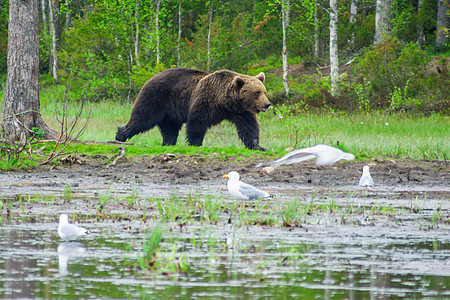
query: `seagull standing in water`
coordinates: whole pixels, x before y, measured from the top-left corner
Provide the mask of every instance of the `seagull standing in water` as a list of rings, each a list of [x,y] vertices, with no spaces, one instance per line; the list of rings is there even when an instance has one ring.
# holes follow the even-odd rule
[[[244,183],[239,180],[240,176],[238,172],[233,171],[223,176],[224,178],[228,178],[227,187],[230,194],[234,197],[238,199],[245,200],[251,200],[261,198],[267,198],[272,196],[268,193],[251,185]]]
[[[67,241],[71,241],[76,240],[80,237],[87,234],[87,230],[83,228],[79,227],[75,225],[69,224],[68,220],[68,216],[65,214],[61,214],[58,229],[58,234],[61,239]]]
[[[279,159],[275,161],[267,163],[261,163],[256,166],[258,167],[267,166],[277,167],[283,165],[289,165],[316,158],[315,165],[318,166],[331,165],[335,163],[340,160],[352,160],[356,157],[353,154],[344,152],[337,148],[322,144],[316,145],[316,146],[295,150],[285,155]]]
[[[369,165],[368,167],[367,165],[363,167],[363,173],[359,181],[359,186],[366,188],[372,187],[374,184],[373,178],[371,177],[369,169]]]

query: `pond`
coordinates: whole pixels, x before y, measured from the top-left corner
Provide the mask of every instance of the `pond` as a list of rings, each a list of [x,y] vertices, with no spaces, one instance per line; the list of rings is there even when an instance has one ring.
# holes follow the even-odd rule
[[[75,177],[55,176],[43,172],[32,174],[0,174],[0,181],[9,183],[1,187],[0,244],[0,298],[208,298],[221,299],[298,298],[339,299],[390,298],[450,298],[450,211],[449,188],[445,180],[436,185],[379,185],[370,190],[342,184],[330,188],[313,182],[302,186],[277,180],[269,190],[278,196],[267,200],[245,201],[229,199],[224,181],[217,179],[204,184],[187,183],[177,184],[149,182],[141,185],[131,180],[118,180],[113,184],[102,184],[82,173]],[[68,213],[70,223],[78,223],[91,232],[76,242],[64,242],[57,235],[59,213]],[[156,243],[157,255],[146,261],[146,248],[155,232],[161,233],[161,241]]]

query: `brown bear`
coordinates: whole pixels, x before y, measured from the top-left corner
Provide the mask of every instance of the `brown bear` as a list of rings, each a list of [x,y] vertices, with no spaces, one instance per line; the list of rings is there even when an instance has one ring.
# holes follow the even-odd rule
[[[256,116],[259,112],[264,111],[270,106],[264,84],[265,77],[264,73],[254,76],[243,75],[227,70],[223,70],[209,73],[187,68],[177,68],[164,71],[147,81],[138,95],[131,113],[130,121],[123,127],[119,127],[116,136],[116,140],[125,141],[129,138],[158,126],[163,138],[162,145],[175,145],[182,125],[186,123],[187,140],[190,145],[201,146],[206,132],[211,127],[224,120],[228,120],[234,123],[237,129],[238,135],[246,147],[250,149],[265,151],[259,144],[259,126]]]

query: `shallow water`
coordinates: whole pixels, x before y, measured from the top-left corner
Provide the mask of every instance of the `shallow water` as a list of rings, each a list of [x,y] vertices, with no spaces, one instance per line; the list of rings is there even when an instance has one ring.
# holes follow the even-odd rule
[[[401,213],[395,216],[349,216],[346,224],[338,224],[332,214],[322,214],[320,219],[313,216],[300,227],[238,226],[219,221],[215,224],[193,223],[181,227],[174,223],[165,223],[160,255],[167,258],[174,249],[173,261],[181,259],[189,265],[187,272],[145,271],[137,267],[137,261],[142,255],[142,244],[147,228],[154,228],[157,221],[150,218],[144,221],[135,218],[119,221],[111,219],[100,220],[93,214],[83,219],[83,226],[92,231],[87,237],[77,242],[62,242],[57,235],[57,214],[13,213],[8,217],[3,214],[0,235],[0,296],[4,298],[99,298],[139,298],[143,297],[168,298],[244,298],[276,297],[281,298],[306,297],[352,299],[375,297],[450,297],[450,239],[448,223],[434,226],[429,222],[432,212],[423,209],[420,213]],[[79,199],[73,202],[77,208],[90,199]]]
[[[139,178],[144,184],[133,180],[111,179],[83,174],[0,174],[0,205],[0,298],[194,298],[235,299],[283,298],[354,299],[379,298],[450,298],[450,188],[445,180],[437,180],[431,185],[411,182],[391,185],[381,183],[371,190],[364,190],[348,184],[261,182],[277,198],[261,201],[236,202],[227,196],[224,181],[217,180],[198,184],[174,184]],[[220,210],[214,222],[201,218],[208,206],[189,212],[191,218],[162,223],[163,237],[158,258],[163,264],[151,271],[139,268],[143,255],[143,242],[162,218],[157,199],[168,202],[173,196],[180,199],[172,205],[182,208],[194,200],[201,204],[207,202],[239,206],[240,210],[233,215],[226,209]],[[76,242],[62,242],[57,235],[59,213],[68,213],[71,224],[74,218],[90,231],[89,235]],[[289,227],[281,226],[279,206],[290,203],[303,206],[311,204],[315,208],[301,216],[301,222]],[[276,225],[251,225],[252,216],[262,210],[273,210]]]

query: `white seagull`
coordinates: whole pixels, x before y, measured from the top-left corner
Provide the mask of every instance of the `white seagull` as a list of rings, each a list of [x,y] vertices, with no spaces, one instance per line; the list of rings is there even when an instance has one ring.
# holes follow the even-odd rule
[[[369,167],[367,165],[363,167],[363,173],[359,181],[359,186],[366,188],[371,187],[375,184],[374,183],[373,179],[370,174]]]
[[[87,234],[87,230],[83,228],[68,223],[68,216],[65,214],[61,214],[60,217],[59,225],[58,230],[58,234],[60,238],[66,241],[72,241],[77,239],[82,236]]]
[[[288,165],[316,158],[315,165],[318,166],[331,165],[340,160],[352,160],[356,157],[353,154],[344,152],[337,148],[322,144],[316,145],[316,146],[295,150],[285,155],[279,159],[275,161],[267,163],[261,163],[256,166],[259,167],[267,165],[274,167],[277,167],[283,165]]]
[[[244,183],[239,180],[240,176],[238,172],[234,171],[222,176],[225,178],[228,178],[227,187],[230,194],[234,197],[238,199],[245,200],[251,200],[261,198],[267,198],[272,196],[268,193],[251,185]]]

